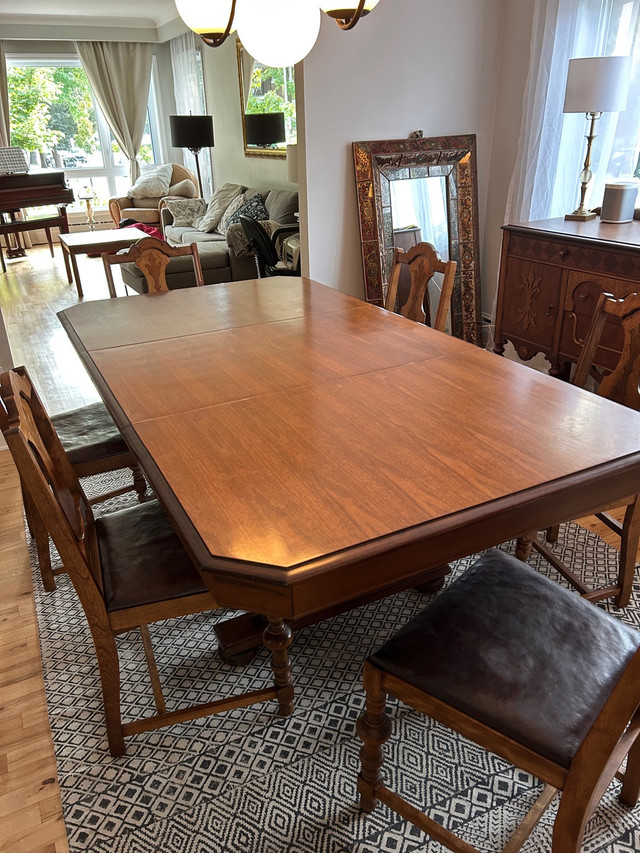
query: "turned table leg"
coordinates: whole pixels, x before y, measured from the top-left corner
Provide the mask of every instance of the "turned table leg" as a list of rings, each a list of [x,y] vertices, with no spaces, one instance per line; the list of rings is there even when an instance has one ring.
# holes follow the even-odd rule
[[[532,532],[518,537],[516,544],[516,557],[522,561],[527,562],[531,554],[533,540],[537,537],[537,532]]]
[[[272,653],[272,667],[278,692],[279,714],[284,717],[292,714],[294,709],[293,699],[294,693],[290,675],[291,667],[287,649],[292,641],[292,631],[283,619],[269,619],[269,623],[264,632],[263,637],[264,644]]]

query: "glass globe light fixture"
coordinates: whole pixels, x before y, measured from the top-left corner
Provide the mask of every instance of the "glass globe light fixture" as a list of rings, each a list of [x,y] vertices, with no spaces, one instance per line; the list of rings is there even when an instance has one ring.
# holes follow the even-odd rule
[[[208,46],[216,47],[221,45],[235,28],[233,25],[236,5],[236,0],[183,0],[175,0],[178,13],[186,25],[201,37]]]
[[[320,5],[321,10],[331,17],[335,19],[338,25],[341,29],[348,30],[353,28],[362,16],[366,15],[378,4],[379,0],[349,0],[343,0],[343,2],[329,2],[325,0]]]
[[[245,50],[257,61],[268,67],[290,67],[300,61],[310,52],[318,37],[321,19],[320,10],[317,0],[240,0],[236,19],[238,36]]]

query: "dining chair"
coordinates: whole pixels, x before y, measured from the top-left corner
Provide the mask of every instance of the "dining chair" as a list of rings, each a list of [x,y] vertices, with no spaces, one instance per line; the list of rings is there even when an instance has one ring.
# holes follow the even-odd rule
[[[51,534],[83,608],[94,643],[100,677],[109,748],[114,757],[125,753],[124,737],[278,697],[291,688],[267,688],[167,712],[148,628],[151,623],[216,609],[218,604],[204,583],[157,501],[153,500],[95,518],[73,468],[26,375],[11,370],[0,376],[0,425],[35,513]],[[119,662],[115,636],[137,627],[140,631],[157,710],[157,714],[125,723],[121,719]]]
[[[394,728],[385,707],[388,694],[539,779],[546,785],[502,853],[517,852],[559,790],[563,791],[554,824],[552,845],[540,844],[553,853],[579,853],[586,823],[614,777],[623,782],[618,797],[628,807],[637,804],[640,785],[640,632],[501,551],[490,550],[364,663],[365,708],[356,725],[362,742],[358,790],[362,809],[370,813],[380,801],[446,847],[459,853],[479,853],[478,849],[454,834],[449,828],[424,813],[424,803],[413,805],[388,788],[382,776],[383,746]],[[627,763],[624,775],[619,769],[626,755]]]
[[[51,422],[77,478],[105,474],[130,467],[133,477],[133,482],[101,493],[91,499],[91,505],[99,503],[135,490],[140,502],[144,501],[147,487],[146,481],[136,460],[103,403],[99,402],[51,416]],[[32,509],[28,496],[23,488],[25,512],[28,527],[35,542],[42,581],[45,591],[56,590],[55,575],[65,572],[63,567],[52,569],[49,546],[49,533]],[[25,367],[16,367],[14,371],[29,384],[34,406],[44,413],[45,409]]]
[[[640,410],[640,393],[638,387],[640,379],[640,294],[634,293],[621,300],[603,292],[598,299],[592,320],[579,357],[571,384],[584,388],[590,376],[596,380],[598,394],[635,410]],[[620,537],[619,573],[615,583],[594,589],[555,555],[548,544],[538,538],[537,533],[522,537],[518,541],[517,556],[527,559],[532,546],[575,588],[586,598],[595,602],[612,596],[617,607],[625,607],[629,602],[634,578],[640,534],[640,495],[636,494],[624,501],[626,508],[621,522],[611,514],[611,506],[593,514]],[[623,341],[620,358],[614,370],[608,374],[600,373],[592,366],[597,363],[596,354],[608,318],[621,324]],[[550,528],[546,534],[547,542],[552,543],[557,537],[557,528]]]
[[[299,232],[299,225],[289,225],[279,226],[270,236],[259,221],[241,214],[239,221],[249,244],[253,251],[258,279],[272,276],[289,275],[299,276],[299,270],[293,270],[286,266],[278,254],[276,247],[277,238],[281,235]]]
[[[427,242],[420,242],[413,246],[406,252],[399,248],[394,248],[392,267],[385,302],[385,308],[417,322],[430,324],[431,312],[429,308],[428,285],[436,272],[443,274],[442,283],[435,321],[432,325],[434,329],[444,332],[450,308],[457,263],[450,260],[445,262],[440,259],[434,246]],[[409,293],[403,304],[398,308],[399,285],[402,271],[406,269],[409,273]]]
[[[110,297],[115,298],[116,292],[111,267],[119,264],[132,263],[143,273],[149,294],[169,291],[166,279],[166,268],[172,258],[192,255],[196,286],[204,286],[204,279],[197,244],[193,243],[189,245],[175,247],[153,237],[144,237],[133,244],[127,250],[115,253],[104,252],[102,256]]]

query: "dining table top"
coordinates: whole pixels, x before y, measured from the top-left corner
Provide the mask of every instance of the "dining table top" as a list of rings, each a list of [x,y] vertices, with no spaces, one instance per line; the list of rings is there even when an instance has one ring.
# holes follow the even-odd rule
[[[636,492],[640,465],[640,413],[305,278],[277,277],[78,304],[58,314],[108,407],[210,587],[225,605],[293,617],[348,597],[364,587],[382,589],[398,576],[409,580],[423,568],[592,511]]]

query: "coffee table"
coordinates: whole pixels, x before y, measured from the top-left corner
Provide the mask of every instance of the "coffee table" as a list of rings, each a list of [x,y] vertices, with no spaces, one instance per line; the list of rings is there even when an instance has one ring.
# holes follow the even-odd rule
[[[92,231],[72,233],[61,233],[59,237],[69,284],[75,282],[79,299],[84,297],[76,257],[79,254],[97,253],[126,248],[147,235],[143,230],[133,227],[100,231]]]

